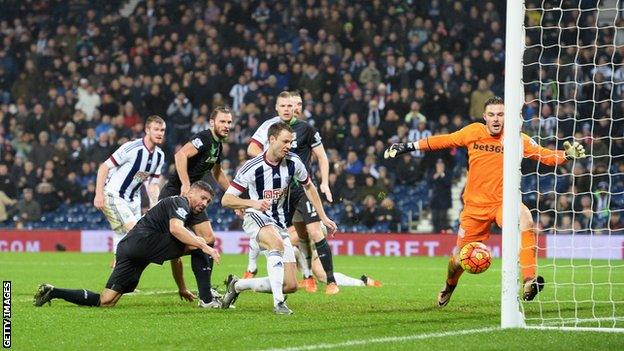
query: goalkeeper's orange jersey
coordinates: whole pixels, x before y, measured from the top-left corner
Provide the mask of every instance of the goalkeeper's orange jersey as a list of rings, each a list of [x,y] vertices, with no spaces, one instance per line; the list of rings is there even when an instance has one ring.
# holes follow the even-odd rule
[[[481,123],[473,123],[451,134],[428,137],[418,141],[419,148],[425,151],[456,147],[467,147],[469,159],[467,181],[463,196],[464,203],[468,205],[487,206],[501,205],[502,201],[503,175],[503,139],[502,135],[493,136],[489,134],[485,125]],[[528,136],[522,132],[524,157],[536,160],[547,165],[553,166],[566,162],[564,151],[546,149],[540,146]]]

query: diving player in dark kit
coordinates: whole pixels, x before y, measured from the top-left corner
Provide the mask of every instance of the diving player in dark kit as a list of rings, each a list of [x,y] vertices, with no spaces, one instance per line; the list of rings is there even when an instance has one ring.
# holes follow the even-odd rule
[[[204,211],[215,193],[208,183],[199,181],[192,184],[188,192],[182,196],[173,196],[161,200],[145,214],[123,240],[119,243],[116,255],[117,263],[109,278],[105,288],[101,294],[82,289],[61,289],[49,284],[41,284],[35,294],[33,304],[40,307],[56,297],[78,305],[105,307],[113,307],[123,294],[134,291],[145,268],[151,263],[161,264],[165,261],[190,254],[200,294],[206,294],[205,289],[210,290],[209,275],[205,274],[207,269],[199,263],[206,262],[205,255],[218,263],[220,259],[219,253],[207,244],[205,239],[194,234],[195,229],[205,221]],[[216,305],[221,306],[220,301],[210,301]]]

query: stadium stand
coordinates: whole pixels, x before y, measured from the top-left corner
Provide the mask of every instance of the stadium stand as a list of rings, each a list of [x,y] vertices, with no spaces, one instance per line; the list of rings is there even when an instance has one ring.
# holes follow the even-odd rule
[[[480,119],[483,103],[490,96],[503,94],[504,32],[500,15],[504,10],[498,2],[483,2],[483,7],[467,6],[461,1],[248,1],[222,3],[218,1],[141,1],[129,16],[121,16],[122,0],[101,2],[60,0],[56,1],[18,1],[0,16],[0,160],[8,169],[0,177],[0,220],[3,227],[107,229],[103,216],[92,205],[96,167],[121,143],[141,136],[144,120],[153,113],[167,119],[169,130],[166,148],[170,171],[172,153],[194,132],[207,128],[207,117],[213,107],[225,103],[234,107],[236,123],[224,152],[230,177],[245,159],[244,151],[257,125],[273,115],[274,98],[283,88],[303,91],[305,119],[320,131],[331,161],[331,186],[337,200],[327,208],[331,217],[343,218],[348,205],[355,210],[355,222],[343,226],[343,231],[364,232],[409,231],[413,221],[428,214],[431,193],[426,181],[440,158],[457,178],[467,165],[463,149],[415,155],[392,161],[381,159],[382,150],[391,143],[451,132]],[[523,178],[527,204],[536,203],[537,191],[548,196],[546,189],[571,190],[568,200],[552,199],[539,203],[554,209],[562,203],[580,209],[587,205],[581,197],[573,201],[571,191],[600,197],[600,179],[580,179],[572,183],[569,176],[552,177],[529,174]],[[354,174],[358,191],[365,189],[365,178],[370,175],[375,181],[377,211],[382,214],[381,199],[390,197],[402,214],[398,227],[387,221],[368,227],[356,220],[363,209],[363,193],[348,199],[337,196],[346,186],[346,174]],[[591,120],[566,121],[565,126],[545,123],[554,111],[528,103],[524,110],[525,131],[544,145],[559,146],[553,137],[555,128],[571,128],[581,134],[600,127]],[[42,213],[40,219],[23,219],[17,205],[26,188],[33,189]],[[233,213],[213,204],[209,209],[216,230],[234,229],[240,225]],[[579,163],[573,172],[584,173],[587,167],[621,167],[624,146],[619,138],[610,153],[615,156],[611,164]],[[176,115],[168,109],[179,93],[184,93],[192,110],[191,115]],[[610,207],[624,206],[624,179],[610,179],[615,185]],[[567,226],[605,226],[604,218],[574,218]],[[584,104],[578,108],[603,112],[606,118],[621,119],[622,109],[607,111],[600,106]],[[567,89],[528,94],[574,94]],[[540,59],[528,49],[524,62]],[[622,124],[604,133],[623,133]],[[563,225],[549,221],[539,224],[544,227]],[[604,149],[597,140],[593,150]],[[624,227],[624,215],[617,224]]]

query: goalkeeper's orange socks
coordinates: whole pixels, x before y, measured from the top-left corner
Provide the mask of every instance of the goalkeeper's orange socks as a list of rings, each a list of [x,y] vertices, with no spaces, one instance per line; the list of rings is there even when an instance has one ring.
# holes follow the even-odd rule
[[[520,256],[519,258],[522,276],[525,280],[530,278],[534,278],[536,274],[537,260],[537,236],[534,230],[530,229],[521,232],[521,239]]]
[[[449,285],[456,286],[460,278],[464,271],[461,267],[459,263],[455,258],[455,255],[452,255],[449,260],[448,264],[447,273],[447,278],[446,283]]]

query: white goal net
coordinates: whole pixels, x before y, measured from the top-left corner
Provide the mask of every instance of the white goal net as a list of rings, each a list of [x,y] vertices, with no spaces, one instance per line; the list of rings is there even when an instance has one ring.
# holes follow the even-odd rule
[[[554,1],[526,0],[524,11],[524,47],[522,69],[522,84],[524,88],[524,105],[522,109],[522,130],[541,146],[562,150],[564,141],[576,141],[584,145],[588,155],[587,159],[571,161],[559,166],[549,167],[534,161],[522,160],[520,185],[522,201],[532,212],[538,237],[537,252],[538,257],[537,275],[543,276],[546,282],[544,290],[531,302],[520,302],[520,308],[527,326],[566,328],[609,328],[615,331],[624,331],[624,26],[624,1],[606,1],[558,0]]]

